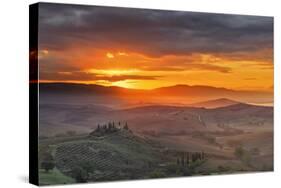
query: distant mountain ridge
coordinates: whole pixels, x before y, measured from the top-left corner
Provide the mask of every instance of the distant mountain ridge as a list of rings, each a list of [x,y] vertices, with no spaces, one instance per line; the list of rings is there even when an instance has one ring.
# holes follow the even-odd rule
[[[188,106],[197,107],[202,107],[211,109],[214,108],[229,106],[237,104],[238,104],[242,103],[234,100],[232,100],[225,98],[220,98],[218,99],[210,100],[197,103],[193,103]]]
[[[226,89],[228,88],[199,85],[189,86],[191,85],[177,85],[164,87],[160,87],[155,89],[148,90],[138,89],[126,88],[115,86],[105,86],[94,84],[90,84],[68,83],[40,83],[40,89],[43,91],[51,91],[56,92],[60,91],[65,92],[73,91],[77,90],[82,91],[105,91],[105,92],[110,90],[113,91],[125,91],[146,92],[154,92],[152,93],[158,92],[162,93],[163,92],[170,92],[177,93],[188,92],[192,92],[194,93],[207,91],[216,92],[238,92],[249,93],[256,92],[267,93],[269,92],[256,91],[240,90]]]
[[[217,107],[232,104],[236,104],[234,100],[241,101],[247,101],[250,103],[257,103],[272,100],[273,96],[272,92],[255,91],[235,90],[224,88],[219,88],[217,87],[197,85],[197,86],[182,85],[178,85],[166,87],[162,87],[154,89],[149,90],[133,89],[124,88],[115,86],[105,86],[90,84],[62,83],[40,83],[39,89],[40,93],[47,94],[55,94],[80,95],[96,96],[120,98],[137,102],[144,103],[174,103],[183,103],[184,105],[191,104],[200,107]],[[213,99],[221,99],[219,100],[210,102]],[[225,100],[227,99],[232,99],[233,101]],[[204,103],[199,102],[204,100]],[[207,103],[205,102],[210,101]]]

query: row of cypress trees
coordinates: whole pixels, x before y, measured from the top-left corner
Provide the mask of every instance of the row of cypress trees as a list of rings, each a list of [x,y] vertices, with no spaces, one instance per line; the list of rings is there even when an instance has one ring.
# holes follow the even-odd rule
[[[189,166],[191,162],[195,162],[200,160],[201,161],[205,159],[206,158],[206,154],[203,152],[180,152],[177,154],[178,156],[176,161],[177,165],[185,166]]]

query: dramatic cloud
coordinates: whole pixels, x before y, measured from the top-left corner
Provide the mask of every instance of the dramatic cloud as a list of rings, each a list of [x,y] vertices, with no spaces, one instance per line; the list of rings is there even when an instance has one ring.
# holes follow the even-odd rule
[[[120,8],[89,6],[57,5],[48,4],[40,4],[40,22],[39,31],[40,42],[43,48],[52,49],[64,49],[76,45],[81,45],[92,46],[95,48],[104,48],[127,49],[152,56],[160,56],[170,54],[186,54],[202,52],[203,53],[214,53],[253,52],[262,48],[267,49],[271,49],[273,44],[273,18],[269,17],[213,14],[203,13],[150,10]]]
[[[171,11],[93,6],[85,6],[62,4],[40,3],[39,8],[39,69],[41,81],[54,81],[92,83],[106,85],[115,85],[136,88],[152,88],[177,84],[204,85],[237,89],[248,89],[252,88],[259,89],[269,88],[273,83],[273,17],[202,13],[178,11]]]

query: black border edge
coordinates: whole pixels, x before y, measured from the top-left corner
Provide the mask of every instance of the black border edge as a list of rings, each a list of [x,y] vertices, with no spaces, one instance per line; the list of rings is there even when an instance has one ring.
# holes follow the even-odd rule
[[[38,101],[38,46],[38,24],[39,8],[39,4],[38,3],[29,5],[29,182],[35,185],[39,185],[39,178],[38,157]]]

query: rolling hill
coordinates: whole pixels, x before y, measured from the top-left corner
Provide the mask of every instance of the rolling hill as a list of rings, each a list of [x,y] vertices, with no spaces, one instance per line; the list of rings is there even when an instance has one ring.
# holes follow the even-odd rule
[[[40,135],[54,135],[73,130],[79,133],[84,133],[89,131],[97,126],[97,124],[102,124],[110,122],[108,121],[123,122],[128,122],[130,126],[134,131],[141,132],[154,132],[158,134],[189,134],[195,131],[214,131],[222,129],[216,125],[221,124],[232,126],[243,126],[272,125],[273,117],[273,108],[271,107],[258,106],[240,103],[231,105],[215,108],[207,108],[183,106],[152,105],[121,109],[110,108],[98,105],[62,105],[58,104],[40,105]]]
[[[56,167],[52,174],[48,174],[40,169],[41,177],[53,179],[57,176],[63,176],[63,183],[78,181],[101,181],[110,180],[141,179],[151,177],[172,177],[186,175],[191,175],[190,171],[178,166],[178,152],[185,153],[194,153],[205,152],[208,160],[191,174],[208,174],[229,173],[245,171],[273,170],[273,107],[259,106],[238,102],[241,98],[247,101],[247,97],[259,96],[264,100],[264,94],[247,91],[236,91],[223,88],[215,88],[204,86],[191,86],[181,85],[151,90],[136,90],[117,87],[108,87],[93,85],[52,83],[54,84],[40,84],[40,109],[39,113],[40,133],[40,150],[42,155],[46,152],[51,153],[54,157]],[[103,125],[114,124],[114,126],[122,124],[128,125],[130,131],[122,130],[105,135],[110,129]],[[235,156],[236,147],[242,147],[248,160]],[[105,127],[104,131],[96,133],[97,127]]]
[[[225,98],[228,98],[239,101],[247,101],[247,103],[271,103],[273,94],[269,92],[236,90],[206,86],[200,86],[178,85],[158,88],[150,90],[129,89],[120,87],[113,86],[107,87],[99,85],[89,84],[51,83],[40,83],[40,96],[43,96],[42,102],[52,101],[55,103],[59,103],[63,100],[67,100],[66,103],[73,103],[75,100],[86,103],[101,103],[110,104],[110,103],[124,106],[125,105],[132,105],[139,104],[137,105],[152,104],[173,104],[184,105],[196,103],[203,101]],[[215,103],[223,102],[227,101],[215,101]]]
[[[73,174],[76,168],[82,168],[91,169],[91,175],[87,181],[100,181],[109,180],[132,179],[139,178],[137,179],[142,179],[146,177],[151,173],[151,169],[157,168],[159,164],[169,160],[169,158],[164,156],[160,151],[160,149],[153,146],[143,139],[135,135],[127,130],[122,129],[110,134],[108,133],[98,137],[94,136],[89,136],[79,140],[67,142],[58,143],[56,147],[55,156],[56,166],[60,171],[68,176],[73,177]]]
[[[201,102],[197,103],[190,104],[189,106],[196,107],[202,107],[211,109],[220,107],[231,106],[229,105],[239,104],[240,102],[232,100],[225,98],[220,98],[218,99],[206,101]]]

